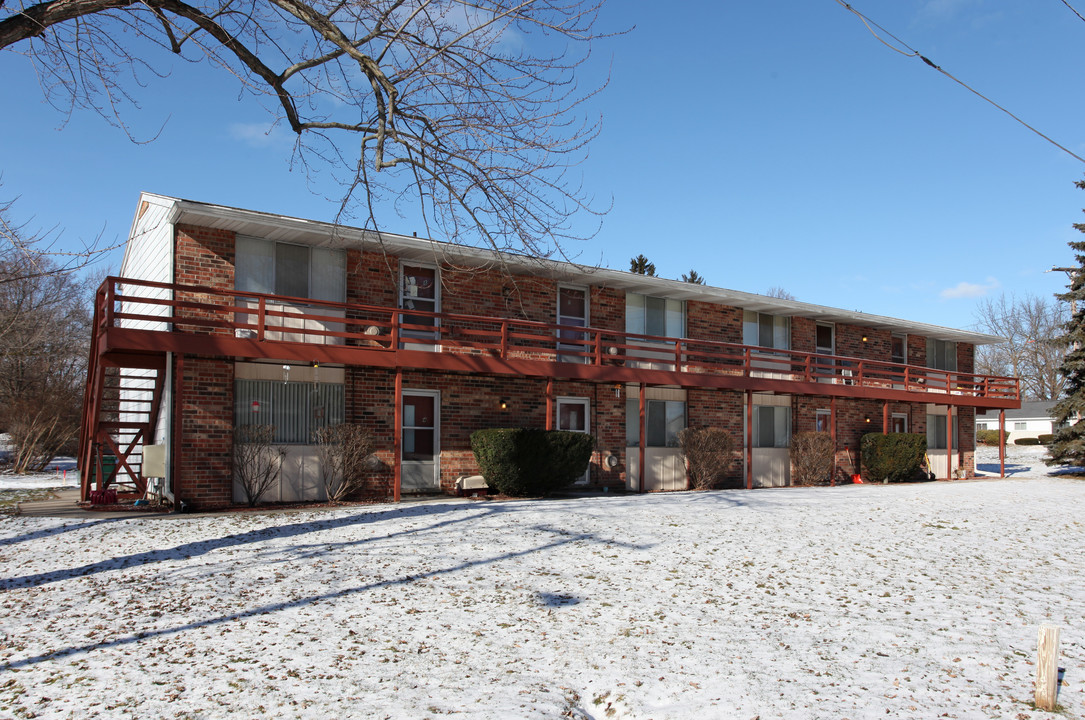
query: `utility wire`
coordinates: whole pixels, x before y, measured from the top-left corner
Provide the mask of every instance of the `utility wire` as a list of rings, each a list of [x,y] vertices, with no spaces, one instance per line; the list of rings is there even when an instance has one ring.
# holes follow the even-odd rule
[[[1084,17],[1072,6],[1070,4],[1067,0],[1062,0],[1063,4],[1073,12],[1081,20],[1085,21],[1085,17]]]
[[[890,49],[907,57],[916,57],[932,68],[1007,115],[1018,123],[1056,147],[1084,164],[1085,159],[1054,140],[1026,122],[1005,108],[948,72],[921,54],[916,50],[843,0],[834,0],[842,7],[856,16],[876,39]],[[874,28],[876,28],[897,43],[900,47],[895,46],[883,39]],[[1069,4],[1066,0],[1062,0],[1068,7],[1081,17]]]

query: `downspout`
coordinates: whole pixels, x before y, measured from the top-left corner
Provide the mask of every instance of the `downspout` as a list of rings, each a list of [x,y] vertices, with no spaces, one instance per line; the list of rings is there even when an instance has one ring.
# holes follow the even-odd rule
[[[947,481],[953,479],[952,465],[953,445],[952,441],[953,429],[953,405],[947,405]]]
[[[180,509],[182,497],[182,484],[183,474],[180,467],[181,463],[181,445],[183,437],[183,395],[184,355],[179,353],[176,357],[176,365],[174,377],[173,408],[173,427],[171,438],[173,447],[172,458],[172,464],[174,507]]]

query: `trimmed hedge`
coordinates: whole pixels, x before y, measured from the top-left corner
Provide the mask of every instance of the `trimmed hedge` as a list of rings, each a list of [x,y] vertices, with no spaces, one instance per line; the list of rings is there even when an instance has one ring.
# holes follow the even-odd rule
[[[1038,436],[1038,438],[1040,444],[1047,446],[1051,445],[1054,441],[1054,434],[1042,434]]]
[[[999,441],[999,430],[982,429],[984,430],[976,430],[976,441],[980,444],[997,446]]]
[[[927,445],[926,434],[912,433],[892,433],[885,435],[878,433],[871,433],[862,436],[860,445],[862,461],[868,482],[879,482],[887,480],[891,482],[905,482],[915,480],[923,475],[920,471]]]
[[[482,473],[490,487],[505,495],[516,496],[539,496],[567,487],[581,477],[587,469],[595,444],[595,438],[584,433],[517,428],[505,428],[477,430],[471,436],[472,450]]]
[[[1040,438],[1031,438],[1027,437],[1025,438],[1020,438],[1015,440],[1013,444],[1020,446],[1036,446],[1041,444]]]

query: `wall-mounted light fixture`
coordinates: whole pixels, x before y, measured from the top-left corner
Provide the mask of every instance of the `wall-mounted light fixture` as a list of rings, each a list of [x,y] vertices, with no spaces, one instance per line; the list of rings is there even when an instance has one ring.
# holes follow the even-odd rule
[[[615,397],[620,399],[621,395],[622,385],[619,383],[615,383],[613,387],[614,387]]]
[[[868,341],[868,337],[865,335],[863,335],[862,338],[862,342],[864,342],[864,343]]]
[[[870,423],[871,421],[869,417],[866,417],[865,420],[866,423]]]
[[[500,409],[504,410],[508,409],[508,405],[509,403],[508,399],[504,398],[500,398],[499,405]]]

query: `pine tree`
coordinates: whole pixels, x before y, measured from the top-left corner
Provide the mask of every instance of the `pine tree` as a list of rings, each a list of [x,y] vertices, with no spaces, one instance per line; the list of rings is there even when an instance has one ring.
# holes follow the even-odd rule
[[[705,280],[703,276],[700,276],[696,270],[691,270],[689,274],[682,274],[681,280],[687,283],[703,285],[705,284]]]
[[[655,264],[649,261],[643,254],[640,254],[630,260],[630,272],[643,275],[652,276],[656,276],[656,268]]]
[[[1063,397],[1052,409],[1052,415],[1057,427],[1062,426],[1055,433],[1048,464],[1085,466],[1085,239],[1068,243],[1074,252],[1078,267],[1070,271],[1070,280],[1068,292],[1055,295],[1059,300],[1070,303],[1073,310],[1071,318],[1065,327],[1066,333],[1055,340],[1068,350],[1058,371],[1065,380]],[[1085,234],[1085,223],[1074,223],[1073,228]],[[1074,184],[1085,191],[1085,181],[1078,181]]]

